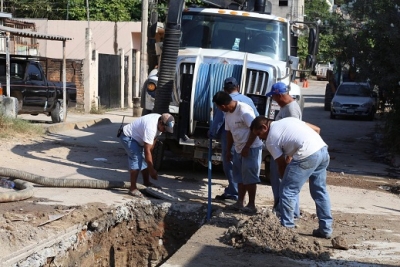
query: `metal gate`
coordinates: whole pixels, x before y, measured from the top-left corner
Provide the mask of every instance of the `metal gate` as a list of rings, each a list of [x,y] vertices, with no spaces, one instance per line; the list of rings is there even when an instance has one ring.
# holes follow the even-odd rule
[[[100,105],[105,108],[121,108],[121,103],[120,101],[121,97],[121,75],[125,75],[121,71],[121,58],[119,55],[99,54],[98,82],[98,95],[100,98]]]

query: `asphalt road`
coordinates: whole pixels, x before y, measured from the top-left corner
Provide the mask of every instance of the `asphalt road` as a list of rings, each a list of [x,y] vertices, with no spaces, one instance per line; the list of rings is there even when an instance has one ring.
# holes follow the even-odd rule
[[[354,118],[344,118],[330,119],[330,111],[324,111],[324,96],[326,81],[309,80],[309,88],[303,88],[303,94],[305,97],[305,107],[303,113],[303,120],[319,126],[321,129],[321,136],[328,145],[331,157],[331,161],[328,170],[334,172],[341,172],[355,174],[385,177],[390,175],[390,169],[388,165],[381,162],[380,158],[385,152],[376,141],[379,135],[376,130],[382,123],[377,113],[375,121],[371,121]]]

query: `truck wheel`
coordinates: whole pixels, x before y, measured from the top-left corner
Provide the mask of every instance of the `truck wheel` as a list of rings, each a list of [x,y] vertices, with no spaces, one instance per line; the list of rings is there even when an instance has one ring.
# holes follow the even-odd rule
[[[57,101],[56,105],[55,103],[55,107],[52,111],[51,114],[51,118],[53,123],[59,123],[64,121],[65,120],[64,116],[63,107],[63,102],[61,101]]]
[[[164,154],[164,146],[162,142],[158,140],[157,140],[152,152],[153,163],[154,169],[158,171],[161,168]]]

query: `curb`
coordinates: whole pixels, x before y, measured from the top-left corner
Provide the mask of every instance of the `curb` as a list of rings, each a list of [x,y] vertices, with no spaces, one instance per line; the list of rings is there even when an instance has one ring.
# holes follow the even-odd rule
[[[83,129],[97,125],[100,125],[111,124],[111,120],[107,118],[102,118],[100,119],[94,119],[85,121],[77,122],[67,122],[61,123],[47,127],[46,133],[53,133],[51,134],[59,133],[65,131],[77,129]]]

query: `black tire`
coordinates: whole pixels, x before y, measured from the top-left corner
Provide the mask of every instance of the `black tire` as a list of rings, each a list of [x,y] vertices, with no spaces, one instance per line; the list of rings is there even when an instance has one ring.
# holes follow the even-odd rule
[[[157,140],[152,152],[153,163],[154,169],[158,171],[159,170],[161,169],[163,160],[164,152],[164,146],[162,142],[158,140]]]
[[[330,119],[335,119],[336,117],[331,111],[330,114]]]
[[[54,108],[51,112],[51,118],[53,123],[59,123],[65,121],[63,109],[63,102],[61,101],[57,101]]]

